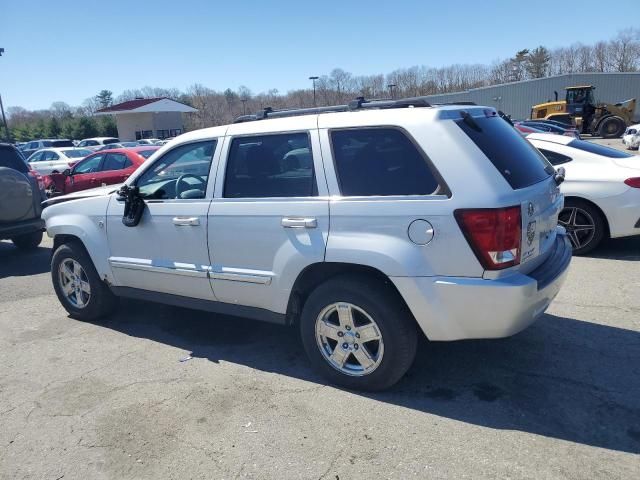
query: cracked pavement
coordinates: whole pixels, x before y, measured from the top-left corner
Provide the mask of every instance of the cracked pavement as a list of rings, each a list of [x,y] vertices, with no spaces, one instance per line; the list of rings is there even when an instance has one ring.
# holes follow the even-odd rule
[[[22,254],[6,242],[0,242],[0,479],[78,479],[239,478],[268,479],[440,478],[621,479],[637,478],[640,467],[640,244],[638,238],[609,242],[592,256],[574,259],[567,283],[545,316],[530,328],[510,339],[445,343],[420,343],[417,361],[408,374],[392,391],[364,395],[330,387],[310,369],[294,329],[171,307],[127,301],[113,318],[93,324],[70,319],[56,300],[49,278],[50,239],[36,253]]]

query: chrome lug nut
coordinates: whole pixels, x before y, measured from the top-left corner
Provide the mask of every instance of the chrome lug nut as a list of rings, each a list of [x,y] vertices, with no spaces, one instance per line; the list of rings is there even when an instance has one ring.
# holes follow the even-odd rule
[[[348,342],[347,344],[346,342],[342,344],[343,349],[347,349],[348,347]]]
[[[344,335],[345,334],[341,331],[338,331],[337,335],[339,336],[337,337],[343,337]]]

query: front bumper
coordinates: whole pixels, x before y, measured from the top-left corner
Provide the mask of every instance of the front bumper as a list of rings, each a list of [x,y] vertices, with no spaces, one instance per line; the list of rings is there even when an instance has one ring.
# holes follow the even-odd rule
[[[453,277],[392,277],[391,279],[405,300],[421,328],[430,340],[439,341],[486,338],[498,338],[510,336],[524,329],[542,315],[559,291],[566,277],[572,254],[571,246],[565,233],[558,233],[553,250],[545,262],[527,275],[517,272],[504,278],[496,279]]]

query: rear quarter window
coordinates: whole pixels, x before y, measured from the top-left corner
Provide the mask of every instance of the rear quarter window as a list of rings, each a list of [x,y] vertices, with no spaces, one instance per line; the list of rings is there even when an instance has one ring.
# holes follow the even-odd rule
[[[395,128],[377,127],[340,130],[334,130],[330,132],[336,172],[342,196],[390,196],[433,195],[439,190],[439,183],[424,157],[405,133]]]
[[[463,117],[454,121],[484,154],[514,190],[524,188],[544,180],[554,173],[554,169],[546,159],[518,132],[506,122],[498,116],[486,117],[467,117],[466,121]]]

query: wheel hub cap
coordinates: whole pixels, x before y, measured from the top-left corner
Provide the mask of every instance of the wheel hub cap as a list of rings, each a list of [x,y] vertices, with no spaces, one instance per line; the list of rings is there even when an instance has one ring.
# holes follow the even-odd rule
[[[384,351],[384,345],[380,329],[373,319],[361,308],[347,302],[339,302],[327,306],[319,314],[316,320],[316,338],[318,346],[324,359],[334,368],[342,373],[352,376],[360,376],[368,374],[375,370],[381,363]]]
[[[595,235],[595,222],[592,216],[586,211],[577,207],[567,207],[560,213],[558,221],[565,229],[574,249],[583,247],[592,241]]]
[[[70,304],[77,308],[84,308],[89,302],[91,295],[89,280],[82,266],[75,259],[64,259],[59,265],[58,272],[58,280],[64,296]]]

